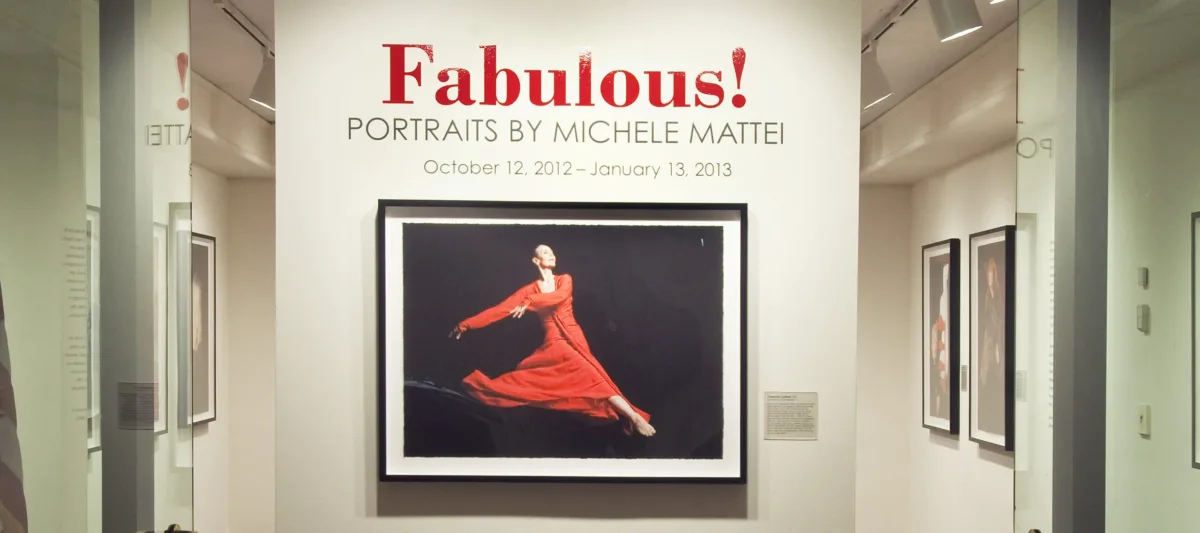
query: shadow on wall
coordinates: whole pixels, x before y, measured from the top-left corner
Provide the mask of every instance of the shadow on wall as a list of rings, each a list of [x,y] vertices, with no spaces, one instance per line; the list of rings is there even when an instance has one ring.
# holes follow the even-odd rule
[[[419,516],[532,516],[553,518],[628,519],[651,518],[711,518],[742,519],[749,518],[747,486],[727,485],[575,484],[431,483],[404,484],[378,483],[377,514],[384,517]]]

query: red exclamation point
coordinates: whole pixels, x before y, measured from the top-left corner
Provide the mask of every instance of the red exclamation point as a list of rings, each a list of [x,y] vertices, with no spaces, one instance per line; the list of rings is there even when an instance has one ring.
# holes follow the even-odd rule
[[[186,79],[189,68],[189,57],[187,53],[181,53],[177,55],[177,64],[181,87],[181,92],[186,93]],[[177,102],[177,106],[180,111],[185,111],[190,107],[190,103],[187,97],[180,97]]]
[[[743,48],[739,47],[734,49],[732,54],[732,58],[737,87],[740,91],[743,71],[746,59],[746,53]],[[731,100],[734,107],[741,108],[746,104],[746,97],[737,93]]]

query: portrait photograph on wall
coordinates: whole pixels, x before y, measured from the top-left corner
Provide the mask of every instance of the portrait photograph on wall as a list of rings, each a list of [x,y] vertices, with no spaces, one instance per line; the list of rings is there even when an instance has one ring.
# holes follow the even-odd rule
[[[211,422],[216,419],[216,255],[216,241],[214,237],[193,232],[191,236],[191,284],[190,288],[191,320],[192,328],[190,336],[191,374],[190,421],[193,425]]]
[[[167,429],[167,392],[168,388],[167,373],[168,350],[167,327],[167,308],[168,304],[167,291],[167,248],[168,230],[167,226],[155,223],[153,233],[153,262],[154,334],[154,382],[155,392],[154,415],[154,430],[156,434],[166,433]]]
[[[88,206],[85,220],[87,297],[88,301],[87,338],[87,372],[88,382],[86,430],[87,446],[90,452],[98,451],[101,447],[101,426],[100,395],[101,391],[100,370],[101,345],[100,340],[100,215],[99,208]]]
[[[494,479],[745,483],[745,316],[746,206],[742,204],[585,204],[382,201],[377,218],[377,254],[380,475],[383,480],[478,480]]]
[[[192,289],[192,208],[189,202],[170,203],[169,212],[167,251],[167,304],[166,327],[167,333],[168,387],[171,391],[165,408],[171,412],[170,419],[175,428],[170,439],[174,468],[187,469],[193,468],[191,399],[192,353],[192,333],[193,329],[191,293]]]
[[[969,439],[975,442],[1009,451],[1013,451],[1015,362],[1015,265],[1016,226],[1004,226],[971,235],[969,240],[970,306],[970,372]]]
[[[1200,211],[1193,214],[1191,220],[1192,250],[1191,263],[1192,291],[1191,305],[1192,315],[1192,404],[1192,462],[1193,468],[1200,469],[1200,358],[1200,303]]]
[[[922,363],[923,387],[922,425],[929,429],[955,435],[959,432],[958,410],[959,406],[959,359],[958,332],[960,277],[959,269],[960,243],[957,238],[926,245],[922,249]]]

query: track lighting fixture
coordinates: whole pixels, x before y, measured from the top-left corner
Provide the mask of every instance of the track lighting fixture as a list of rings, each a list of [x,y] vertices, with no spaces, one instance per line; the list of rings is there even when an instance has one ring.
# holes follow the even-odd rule
[[[928,0],[933,15],[935,26],[942,42],[946,42],[974,32],[982,27],[982,19],[974,0]]]
[[[275,112],[275,60],[273,55],[268,51],[264,49],[263,58],[263,63],[252,91],[249,100]]]
[[[861,54],[861,73],[862,77],[861,84],[861,106],[863,111],[885,100],[893,94],[884,73],[878,61],[874,46],[866,52]]]

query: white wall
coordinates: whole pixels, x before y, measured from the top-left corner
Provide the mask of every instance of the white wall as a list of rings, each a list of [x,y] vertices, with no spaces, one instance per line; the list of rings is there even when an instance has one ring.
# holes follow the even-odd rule
[[[857,2],[768,1],[683,11],[673,2],[523,3],[521,8],[487,1],[455,4],[281,0],[276,5],[278,48],[277,327],[277,425],[277,529],[297,533],[415,531],[641,531],[844,532],[853,530],[854,512],[858,97],[860,7]],[[379,198],[636,201],[742,201],[750,203],[749,268],[749,486],[739,487],[580,485],[410,485],[377,483],[375,360],[374,216]],[[431,42],[437,47],[437,67],[465,64],[479,70],[479,44],[500,43],[502,60],[512,68],[573,68],[579,46],[592,47],[598,68],[723,69],[730,89],[729,51],[740,45],[747,49],[747,109],[568,108],[446,109],[428,103],[434,82],[428,77],[419,105],[386,107],[386,53],[380,43]],[[628,119],[697,121],[784,120],[788,129],[786,146],[619,145],[357,142],[345,139],[348,115],[565,120]],[[731,179],[568,178],[424,176],[420,165],[428,158],[494,160],[546,158],[630,162],[726,160],[738,169]],[[760,397],[766,390],[812,390],[821,393],[821,439],[816,442],[762,442]]]
[[[216,421],[194,426],[192,442],[193,448],[193,462],[195,527],[198,532],[229,533],[229,501],[231,477],[230,456],[232,437],[229,417],[238,408],[230,403],[230,338],[231,310],[240,305],[241,295],[230,289],[230,248],[232,232],[229,222],[230,187],[227,179],[200,166],[194,164],[192,178],[193,232],[215,237],[216,243]],[[231,302],[230,297],[238,296],[238,301]]]
[[[193,174],[195,231],[217,238],[217,419],[194,428],[194,500],[195,526],[198,531],[228,533],[274,530],[274,305],[274,183],[269,180],[232,180],[196,165]]]
[[[231,180],[229,184],[229,227],[237,229],[230,232],[224,252],[229,259],[228,280],[232,303],[227,309],[228,348],[226,352],[230,378],[228,407],[224,412],[230,435],[228,496],[230,533],[270,532],[275,531],[275,288],[275,190],[273,181]]]
[[[864,187],[861,198],[860,267],[860,321],[858,497],[859,533],[1009,533],[1013,532],[1014,465],[1012,456],[993,452],[970,441],[967,437],[969,393],[960,393],[960,436],[951,437],[929,431],[921,426],[922,385],[920,340],[920,250],[923,245],[950,238],[961,239],[962,294],[960,324],[969,324],[968,235],[1014,222],[1016,187],[1016,156],[1011,145],[1004,145],[941,175],[932,176],[909,187]],[[959,343],[964,365],[968,360],[965,332]]]
[[[910,398],[915,389],[909,381],[913,336],[908,317],[915,309],[911,304],[910,275],[913,268],[910,245],[912,237],[912,191],[910,186],[864,186],[860,192],[859,216],[858,413],[856,476],[856,533],[915,533],[909,495],[914,474],[911,463],[909,440],[900,437],[912,432],[912,402],[899,400]]]
[[[1200,470],[1191,468],[1192,389],[1191,214],[1200,209],[1200,157],[1195,148],[1200,136],[1200,110],[1194,98],[1200,88],[1200,62],[1193,61],[1178,66],[1125,92],[1117,93],[1112,111],[1109,238],[1107,470],[1107,522],[1110,533],[1131,533],[1145,531],[1193,531],[1200,527],[1200,508],[1193,504],[1200,493]],[[1152,436],[1145,439],[1138,434],[1138,405],[1152,406]],[[1145,335],[1135,329],[1136,305],[1151,305],[1151,334]],[[1151,270],[1149,290],[1137,286],[1136,269],[1144,266]]]
[[[908,438],[913,479],[910,492],[914,532],[931,533],[1010,533],[1013,529],[1013,462],[1011,457],[989,451],[967,440],[969,393],[962,392],[960,400],[960,436],[952,438],[933,433],[921,427],[920,418],[922,372],[920,342],[910,342]],[[1005,145],[944,174],[921,181],[913,187],[913,229],[909,251],[909,264],[920,265],[920,246],[949,238],[960,238],[962,243],[960,324],[969,324],[969,256],[967,247],[970,234],[1015,222],[1016,158],[1012,145]],[[914,266],[910,274],[910,331],[921,331],[920,269]],[[969,351],[965,333],[959,340],[962,365],[967,363]]]

